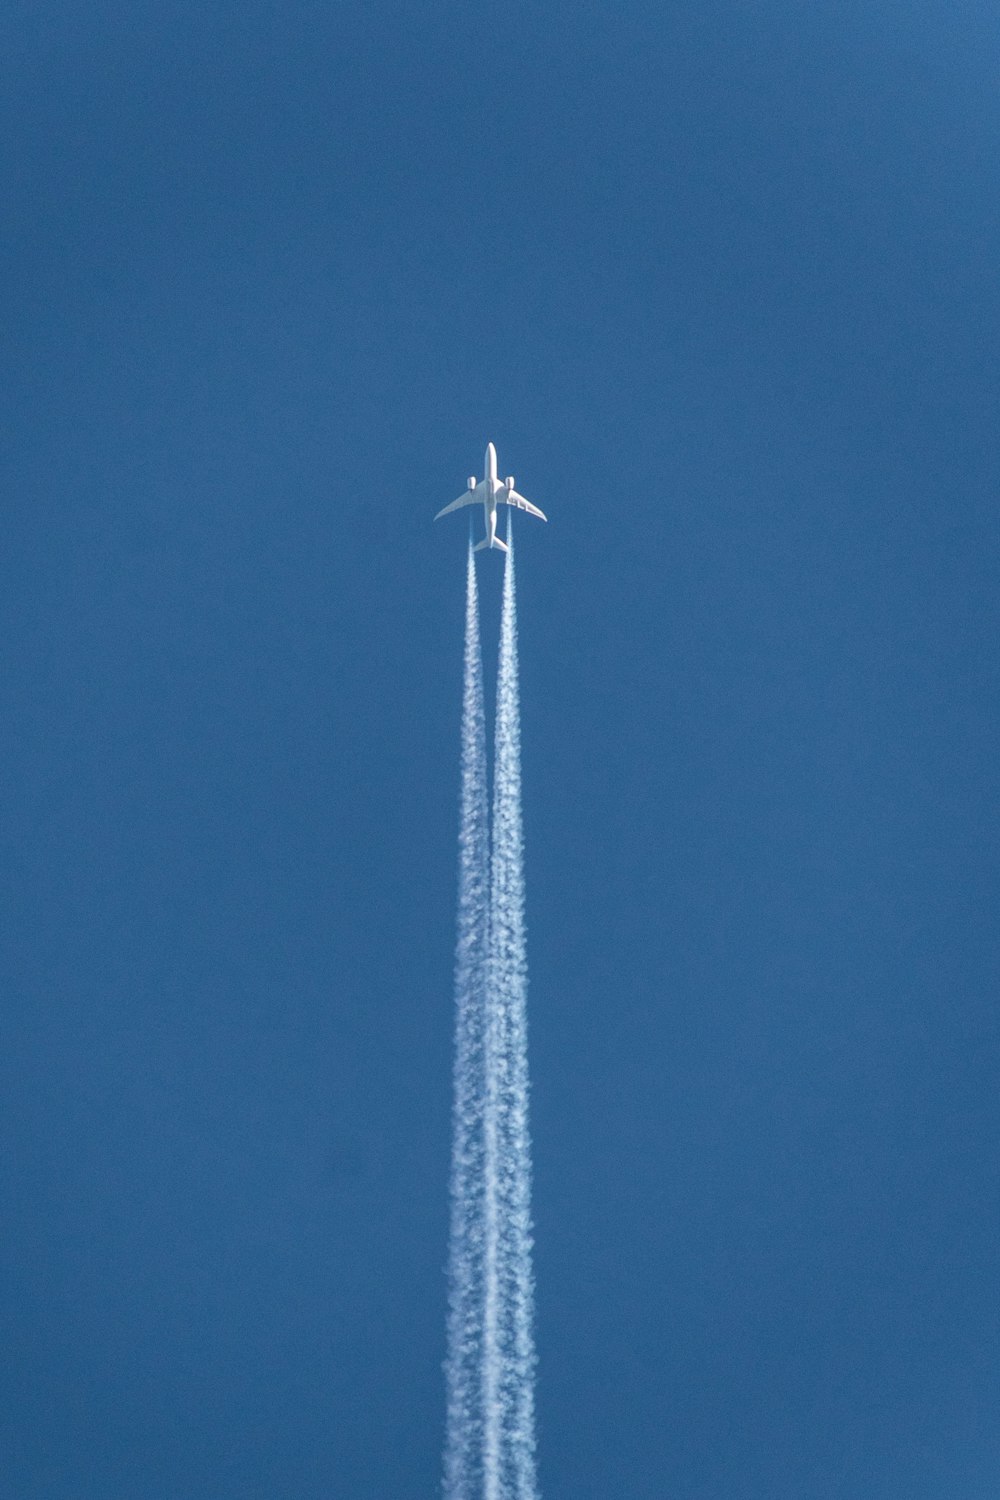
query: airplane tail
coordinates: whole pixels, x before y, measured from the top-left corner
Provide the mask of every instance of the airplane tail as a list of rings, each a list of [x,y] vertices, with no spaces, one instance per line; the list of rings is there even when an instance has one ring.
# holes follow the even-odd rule
[[[485,538],[472,549],[475,553],[490,547],[490,542],[489,537]],[[507,545],[497,536],[493,541],[492,546],[504,552],[508,551]]]

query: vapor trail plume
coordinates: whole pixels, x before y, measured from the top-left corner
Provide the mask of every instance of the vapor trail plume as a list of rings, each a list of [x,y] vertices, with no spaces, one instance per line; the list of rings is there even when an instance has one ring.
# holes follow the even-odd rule
[[[476,582],[471,545],[467,561],[458,919],[455,974],[456,1018],[450,1232],[445,1500],[538,1500],[535,1466],[533,1301],[526,1007],[527,975],[525,935],[516,609],[513,546],[508,520],[498,674],[492,821],[488,798],[484,703]]]
[[[484,1142],[485,1068],[484,1028],[489,904],[489,819],[484,699],[475,569],[470,538],[467,567],[461,767],[458,912],[455,969],[455,1046],[449,1266],[449,1297],[446,1370],[447,1408],[444,1490],[447,1500],[478,1500],[483,1480],[484,1218],[487,1186]]]
[[[484,1264],[487,1357],[484,1363],[484,1443],[487,1500],[537,1500],[535,1453],[533,1300],[530,1137],[528,1120],[527,981],[521,798],[520,729],[514,554],[511,528],[508,520],[497,689],[485,1049],[487,1087],[484,1138],[486,1242]],[[491,1302],[494,1306],[497,1360],[491,1373]]]

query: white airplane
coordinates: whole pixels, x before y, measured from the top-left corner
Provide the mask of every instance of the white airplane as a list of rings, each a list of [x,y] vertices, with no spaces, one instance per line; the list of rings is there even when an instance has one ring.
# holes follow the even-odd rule
[[[543,512],[518,493],[514,487],[514,476],[509,476],[503,483],[497,477],[497,458],[495,446],[490,441],[485,454],[484,478],[477,483],[474,477],[469,477],[467,492],[441,510],[434,520],[470,504],[482,503],[484,507],[486,536],[473,550],[478,551],[489,548],[496,548],[507,552],[507,546],[496,534],[497,517],[496,510],[498,504],[505,504],[522,510],[544,521],[548,520]]]

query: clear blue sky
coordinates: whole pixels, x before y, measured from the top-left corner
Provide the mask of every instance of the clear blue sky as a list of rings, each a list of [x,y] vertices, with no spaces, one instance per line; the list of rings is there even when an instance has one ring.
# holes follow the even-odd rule
[[[519,525],[543,1493],[550,1500],[984,1500],[1000,1487],[998,1298],[998,358],[1000,343],[1000,19],[987,2],[517,4],[9,0],[2,23],[2,289],[0,918],[0,1370],[4,1500],[427,1500],[439,1485],[464,520],[430,521],[481,464],[486,440],[551,521]],[[486,635],[496,639],[500,560],[480,558]]]

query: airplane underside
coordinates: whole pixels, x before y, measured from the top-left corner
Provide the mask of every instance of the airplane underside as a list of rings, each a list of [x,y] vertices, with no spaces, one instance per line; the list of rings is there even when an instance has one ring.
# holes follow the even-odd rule
[[[483,480],[477,483],[474,477],[469,478],[467,491],[439,512],[435,520],[467,505],[481,503],[484,507],[486,536],[472,549],[477,552],[494,548],[506,552],[508,545],[496,536],[496,508],[499,503],[523,510],[541,520],[548,520],[543,512],[515,490],[513,475],[500,482],[497,473],[497,460],[495,446],[491,443],[487,446]]]

